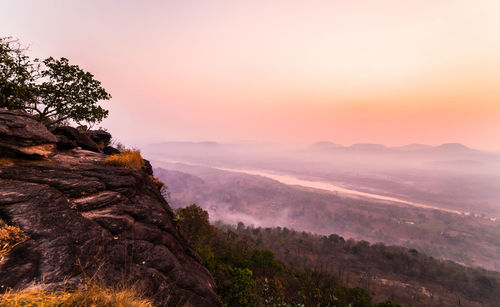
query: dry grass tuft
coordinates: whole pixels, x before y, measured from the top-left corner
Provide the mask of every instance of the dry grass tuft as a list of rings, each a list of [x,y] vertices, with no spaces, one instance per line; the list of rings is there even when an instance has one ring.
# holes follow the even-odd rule
[[[149,300],[142,297],[132,288],[115,289],[94,283],[85,290],[79,289],[72,291],[57,290],[53,291],[37,290],[32,290],[13,292],[15,291],[8,292],[0,296],[0,305],[7,307],[33,306],[56,307],[66,307],[75,306],[79,307],[90,306],[107,306],[112,307],[116,306],[125,307],[152,307],[153,303]]]
[[[103,162],[106,165],[122,167],[138,170],[142,169],[146,165],[141,155],[139,150],[125,150],[119,154],[112,155],[104,159]]]
[[[84,281],[80,287],[76,289],[64,289],[50,290],[36,289],[20,291],[14,291],[10,290],[0,295],[0,306],[5,307],[33,307],[37,306],[44,307],[95,307],[99,306],[114,307],[153,307],[153,302],[142,295],[136,286],[124,283],[113,286],[106,286],[105,283],[95,279],[96,275],[89,277],[82,268]],[[80,259],[77,264],[81,267]],[[98,270],[102,267],[102,263]]]
[[[24,242],[30,238],[23,230],[16,226],[7,225],[4,221],[0,219],[0,260],[15,246]]]

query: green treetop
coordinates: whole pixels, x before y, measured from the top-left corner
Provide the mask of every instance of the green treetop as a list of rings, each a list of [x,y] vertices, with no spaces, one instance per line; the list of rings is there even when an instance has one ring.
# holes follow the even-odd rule
[[[86,122],[91,124],[96,123],[107,117],[108,111],[96,104],[102,100],[107,100],[112,97],[101,85],[100,81],[94,79],[92,74],[83,70],[79,66],[70,64],[68,59],[64,58],[56,59],[50,57],[42,61],[37,59],[31,60],[25,54],[25,50],[15,38],[0,38],[0,107],[5,107],[9,109],[21,109],[37,117],[42,122],[48,126],[54,126],[71,119],[78,123]]]

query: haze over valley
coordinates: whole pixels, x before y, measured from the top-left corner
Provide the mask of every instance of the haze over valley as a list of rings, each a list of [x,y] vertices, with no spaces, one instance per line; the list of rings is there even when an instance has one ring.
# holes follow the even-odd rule
[[[171,203],[175,208],[195,203],[208,211],[213,222],[218,221],[229,224],[243,223],[255,227],[286,227],[302,231],[324,234],[336,233],[347,238],[411,247],[439,258],[448,259],[471,266],[478,266],[500,271],[500,202],[500,157],[498,153],[475,150],[460,144],[444,144],[440,146],[413,145],[391,148],[375,144],[358,144],[346,147],[327,142],[320,142],[304,148],[295,148],[272,144],[223,144],[212,142],[169,142],[149,145],[143,149],[151,159],[157,176],[167,184]]]

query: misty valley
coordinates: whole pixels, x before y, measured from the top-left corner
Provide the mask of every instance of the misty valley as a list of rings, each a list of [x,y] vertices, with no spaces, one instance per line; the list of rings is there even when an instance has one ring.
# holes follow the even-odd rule
[[[211,222],[219,227],[219,231],[234,231],[245,244],[272,250],[278,259],[291,267],[313,268],[319,272],[326,272],[345,285],[367,289],[376,301],[389,298],[405,305],[477,306],[494,304],[498,300],[496,286],[500,276],[500,154],[475,150],[460,144],[445,144],[435,147],[416,144],[391,148],[375,144],[358,144],[347,147],[327,142],[320,142],[304,148],[295,148],[272,144],[222,144],[211,142],[172,142],[147,145],[144,150],[151,157],[155,174],[168,186],[163,195],[171,205],[179,210],[194,203],[208,212]]]
[[[322,235],[337,234],[343,237],[408,247],[440,259],[448,259],[467,266],[484,268],[490,270],[500,270],[500,202],[500,154],[474,150],[459,144],[447,144],[439,146],[411,145],[395,148],[372,144],[362,144],[345,147],[323,141],[306,148],[287,148],[274,144],[167,143],[150,145],[145,150],[152,159],[156,175],[168,185],[170,203],[177,208],[195,203],[209,212],[212,221],[235,225],[240,222],[252,227],[283,227]]]

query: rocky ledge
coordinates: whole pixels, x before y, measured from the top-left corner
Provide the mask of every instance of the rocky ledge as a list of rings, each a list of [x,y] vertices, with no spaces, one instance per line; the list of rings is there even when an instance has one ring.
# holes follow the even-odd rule
[[[45,126],[37,121],[31,116],[22,112],[10,111],[0,108],[0,152],[3,156],[44,157],[49,157],[55,154],[57,137],[48,131]]]
[[[90,275],[109,283],[133,284],[159,305],[172,306],[221,306],[215,291],[214,282],[208,271],[201,265],[198,255],[190,248],[173,223],[173,213],[146,172],[102,165],[105,154],[79,149],[74,149],[57,153],[49,159],[4,159],[0,165],[0,218],[21,227],[31,238],[15,248],[0,262],[0,289],[12,289],[77,287]],[[33,120],[29,116],[21,118],[24,122]],[[49,138],[48,144],[53,144],[57,138]],[[0,132],[6,130],[0,125]],[[36,140],[27,144],[36,144]]]

